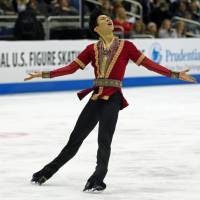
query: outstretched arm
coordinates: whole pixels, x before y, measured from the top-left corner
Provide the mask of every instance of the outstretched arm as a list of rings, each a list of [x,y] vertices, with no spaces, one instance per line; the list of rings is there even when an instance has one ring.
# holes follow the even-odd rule
[[[134,44],[128,41],[127,44],[127,48],[128,50],[129,58],[135,62],[138,66],[141,65],[145,67],[150,70],[165,76],[172,78],[174,78],[190,82],[196,83],[197,81],[195,78],[185,73],[189,71],[189,69],[181,71],[182,72],[176,72],[166,68],[167,67],[165,67],[154,62],[145,56],[142,52],[138,50]]]
[[[182,72],[175,72],[168,69],[154,62],[148,58],[146,57],[144,57],[143,61],[141,62],[141,66],[142,65],[148,69],[155,72],[160,74],[163,75],[167,76],[167,77],[179,79],[185,81],[196,83],[198,81],[195,78],[185,73],[189,71],[189,69],[181,71]]]
[[[78,64],[76,62],[72,62],[71,64],[61,68],[51,71],[35,72],[29,73],[29,76],[23,80],[26,81],[30,80],[34,78],[51,78],[64,75],[71,74],[78,70],[80,68]]]
[[[71,64],[61,68],[48,72],[49,71],[43,71],[42,74],[42,78],[52,78],[65,75],[71,74],[78,70],[79,68],[80,70],[80,67],[74,60]]]
[[[24,79],[24,81],[31,80],[31,79],[40,77],[41,78],[52,78],[65,75],[74,73],[76,71],[81,68],[82,69],[84,69],[87,64],[91,61],[91,55],[92,45],[88,45],[78,56],[72,63],[64,67],[54,70],[50,71],[36,72],[29,73],[29,75],[28,77]]]

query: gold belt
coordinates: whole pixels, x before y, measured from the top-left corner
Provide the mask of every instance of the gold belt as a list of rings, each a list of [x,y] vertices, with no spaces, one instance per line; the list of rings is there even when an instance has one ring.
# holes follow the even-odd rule
[[[120,87],[118,88],[122,87],[122,82],[118,80],[103,78],[97,78],[99,79],[95,79],[93,82],[95,86],[104,87]]]

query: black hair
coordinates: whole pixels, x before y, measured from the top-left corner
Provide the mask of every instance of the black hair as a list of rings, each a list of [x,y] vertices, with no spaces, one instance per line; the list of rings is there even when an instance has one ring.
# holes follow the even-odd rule
[[[94,30],[95,28],[98,24],[97,23],[97,19],[99,16],[105,14],[99,9],[97,9],[93,11],[90,16],[89,25],[89,29],[93,36],[95,36],[97,39],[99,37],[98,32],[97,34]]]

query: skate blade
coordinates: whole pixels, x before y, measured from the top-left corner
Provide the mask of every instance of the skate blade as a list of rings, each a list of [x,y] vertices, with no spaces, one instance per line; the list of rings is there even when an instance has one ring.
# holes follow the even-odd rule
[[[37,185],[41,186],[43,184],[36,181],[30,181],[32,185]]]
[[[98,194],[102,193],[104,190],[98,190],[94,188],[86,190],[82,191],[85,193]]]
[[[34,184],[40,185],[40,186],[47,181],[46,177],[42,176],[44,177],[42,177],[38,180],[31,179],[33,180],[30,181]]]

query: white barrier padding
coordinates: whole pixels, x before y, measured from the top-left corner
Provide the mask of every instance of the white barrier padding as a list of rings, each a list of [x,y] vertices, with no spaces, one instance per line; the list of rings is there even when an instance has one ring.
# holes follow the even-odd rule
[[[57,68],[65,66],[73,61],[82,50],[88,45],[97,41],[85,40],[68,40],[66,41],[39,41],[27,42],[0,42],[0,83],[15,83],[22,82],[26,76],[27,72],[36,71],[41,71],[57,69]],[[183,70],[188,68],[191,69],[190,73],[195,74],[200,74],[200,39],[138,39],[136,40],[131,40],[144,54],[156,62],[170,69],[178,71]],[[71,75],[59,77],[52,79],[48,79],[48,81],[62,80],[93,79],[94,77],[93,68],[89,64],[84,71],[80,70]],[[132,77],[159,76],[158,74],[137,66],[131,61],[130,61],[127,67],[125,77]],[[38,79],[33,81],[42,81]]]

